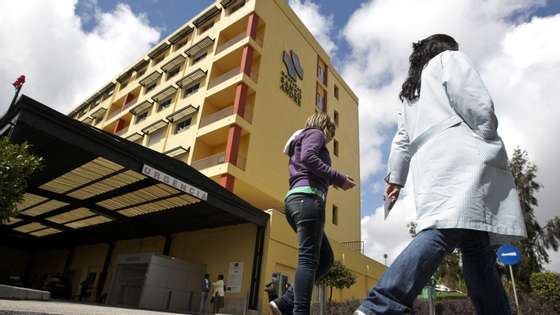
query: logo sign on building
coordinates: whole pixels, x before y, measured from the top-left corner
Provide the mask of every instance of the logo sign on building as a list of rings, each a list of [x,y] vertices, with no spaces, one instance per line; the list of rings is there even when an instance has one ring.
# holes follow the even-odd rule
[[[506,265],[514,265],[520,262],[521,258],[521,254],[520,250],[516,247],[511,245],[503,245],[498,249],[497,253],[497,257],[499,261]]]
[[[148,165],[144,164],[142,170],[142,174],[155,179],[166,184],[197,198],[206,201],[208,197],[208,193],[204,191],[186,183],[174,177],[152,167]]]
[[[298,79],[303,81],[304,72],[302,67],[298,55],[294,51],[290,50],[290,52],[284,51],[283,54],[283,62],[286,69],[281,72],[280,88],[285,93],[297,104],[301,106],[302,91],[298,83]]]

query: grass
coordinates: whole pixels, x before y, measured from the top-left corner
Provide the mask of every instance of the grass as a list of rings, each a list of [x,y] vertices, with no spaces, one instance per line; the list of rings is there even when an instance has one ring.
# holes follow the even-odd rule
[[[438,299],[461,299],[468,298],[467,294],[463,293],[455,292],[437,292],[436,297]]]

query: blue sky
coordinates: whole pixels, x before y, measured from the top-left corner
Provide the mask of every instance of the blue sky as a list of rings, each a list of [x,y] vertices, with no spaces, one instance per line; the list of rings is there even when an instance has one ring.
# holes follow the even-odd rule
[[[97,0],[95,8],[104,12],[113,11],[119,3],[127,3],[135,14],[143,14],[148,19],[149,24],[161,31],[161,36],[165,37],[206,7],[215,1],[211,0],[130,0]],[[330,36],[337,46],[336,55],[333,60],[337,68],[341,68],[345,56],[351,53],[351,48],[341,33],[352,14],[368,1],[358,0],[321,0],[323,1],[313,1],[319,5],[321,14],[328,17],[332,17],[334,23]],[[372,215],[376,208],[380,206],[382,198],[382,188],[383,172],[377,172],[366,181],[362,183],[362,216]],[[77,15],[82,17],[83,29],[89,31],[96,26],[93,25],[94,19],[88,18],[93,12],[92,0],[79,0],[77,8]],[[536,10],[529,16],[547,16],[560,12],[560,1],[549,1],[549,4]],[[379,148],[383,157],[387,157],[390,143],[390,135],[394,133],[394,127],[389,127],[379,130],[384,136],[384,143]]]

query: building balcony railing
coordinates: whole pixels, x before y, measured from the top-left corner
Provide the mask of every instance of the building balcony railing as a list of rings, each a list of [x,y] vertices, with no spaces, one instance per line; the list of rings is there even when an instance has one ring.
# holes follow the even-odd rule
[[[203,127],[233,114],[233,105],[223,109],[206,116],[205,117],[201,119],[199,127]]]
[[[211,80],[208,85],[208,89],[212,88],[236,76],[236,75],[240,74],[240,67],[237,67]]]
[[[216,55],[230,47],[247,37],[246,33],[240,33],[231,39],[220,45],[216,50],[215,55]]]
[[[128,102],[118,109],[115,110],[108,115],[107,120],[108,120],[114,117],[123,112],[127,109],[131,107],[135,104],[136,104],[139,98],[137,97]]]
[[[198,170],[202,170],[207,168],[225,163],[225,152],[220,152],[220,153],[213,155],[207,157],[193,162],[191,164],[192,167]],[[243,156],[238,156],[236,166],[244,171],[246,163],[246,159]]]
[[[199,127],[201,128],[220,120],[233,114],[233,105],[230,105],[230,106],[218,111],[203,117],[200,122],[200,123]],[[246,109],[243,118],[250,123],[252,119],[252,113],[250,110]]]
[[[115,135],[119,136],[123,136],[128,130],[129,128],[128,126],[124,128],[123,128],[116,132],[115,131]]]
[[[359,252],[363,254],[364,252],[364,242],[362,241],[352,241],[348,242],[342,242],[341,244],[347,248],[353,251]]]

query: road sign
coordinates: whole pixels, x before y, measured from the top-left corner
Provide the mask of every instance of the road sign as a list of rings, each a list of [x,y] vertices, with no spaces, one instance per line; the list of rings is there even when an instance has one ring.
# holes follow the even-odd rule
[[[521,259],[521,254],[520,250],[516,247],[511,245],[503,245],[498,249],[497,253],[497,257],[499,261],[506,265],[514,265],[518,263]]]
[[[514,265],[520,262],[521,258],[521,254],[520,250],[516,247],[511,245],[503,245],[498,249],[497,253],[497,257],[500,262],[506,265],[508,265],[512,282],[513,289],[514,293],[515,302],[518,310],[519,308],[519,304],[516,289],[515,283],[514,276],[511,265]]]

